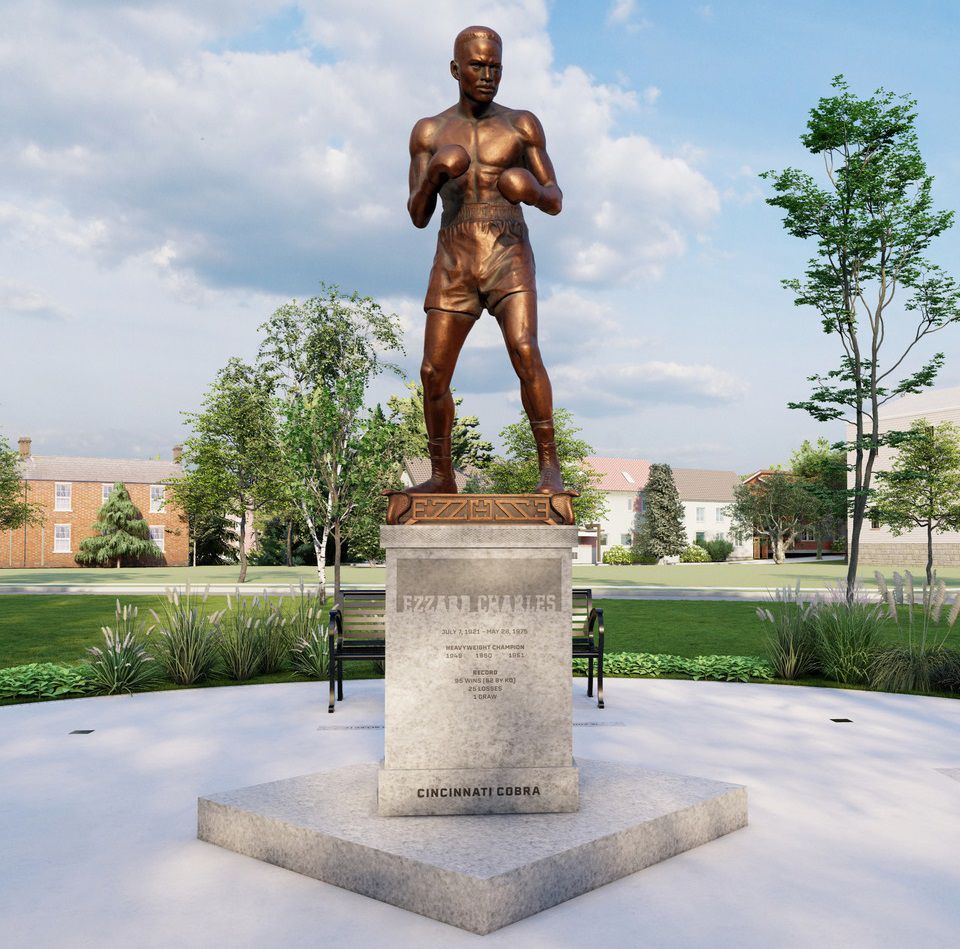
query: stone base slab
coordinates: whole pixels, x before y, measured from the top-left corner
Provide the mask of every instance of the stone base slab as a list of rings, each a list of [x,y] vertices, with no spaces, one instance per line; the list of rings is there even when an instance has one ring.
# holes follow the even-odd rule
[[[379,770],[378,807],[380,816],[513,814],[520,813],[562,813],[576,811],[579,805],[578,768],[546,768]]]
[[[497,929],[736,830],[748,824],[746,789],[738,785],[646,770],[625,765],[580,759],[580,809],[576,813],[421,817],[381,817],[377,812],[377,764],[357,765],[199,798],[198,838],[481,935]]]

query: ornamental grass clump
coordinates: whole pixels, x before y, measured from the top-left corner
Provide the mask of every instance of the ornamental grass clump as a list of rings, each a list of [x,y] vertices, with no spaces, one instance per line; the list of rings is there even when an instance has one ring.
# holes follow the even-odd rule
[[[104,647],[92,647],[87,650],[91,657],[89,662],[91,690],[97,694],[108,695],[132,692],[152,688],[160,678],[160,671],[157,664],[144,645],[145,633],[136,607],[128,605],[121,606],[117,599],[114,626],[101,627],[104,638]]]
[[[227,596],[227,609],[223,612],[216,641],[222,669],[227,678],[237,681],[245,681],[259,674],[265,665],[267,648],[266,635],[266,626],[273,621],[275,615],[268,605],[258,597],[242,597],[238,588],[234,598]]]
[[[291,641],[290,656],[295,670],[308,678],[325,678],[328,672],[329,652],[325,627],[324,602],[320,595],[320,591],[307,590],[301,580],[299,591],[292,587],[293,604],[286,617],[286,626]]]
[[[816,604],[811,614],[816,641],[816,654],[819,667],[826,678],[844,684],[867,684],[871,678],[872,665],[877,652],[877,644],[885,615],[883,607],[865,601],[862,590],[855,588],[853,597],[848,601],[845,586],[834,590],[832,599],[822,600]]]
[[[903,576],[894,572],[892,587],[888,586],[882,574],[878,570],[875,575],[889,618],[896,622],[903,637],[901,641],[877,652],[871,668],[871,685],[875,688],[890,691],[927,692],[936,689],[952,691],[952,670],[956,668],[955,652],[947,648],[945,642],[960,613],[960,595],[955,594],[948,602],[945,583],[934,575],[932,585],[924,582],[918,594],[916,583],[910,571],[905,571]]]
[[[786,680],[799,679],[817,669],[817,644],[813,621],[815,607],[812,602],[804,603],[801,597],[801,588],[798,580],[795,590],[785,587],[773,592],[771,608],[757,608],[758,619],[771,625],[772,629],[766,641],[766,651],[776,677]]]
[[[200,597],[192,593],[189,584],[182,595],[178,589],[168,589],[159,613],[151,610],[158,636],[156,642],[157,660],[172,682],[182,685],[189,685],[207,680],[214,670],[218,657],[219,627],[224,611],[206,612],[207,591]]]

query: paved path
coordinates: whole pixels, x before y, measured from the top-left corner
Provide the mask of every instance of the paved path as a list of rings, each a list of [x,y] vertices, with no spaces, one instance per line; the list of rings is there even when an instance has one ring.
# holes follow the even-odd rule
[[[678,600],[694,599],[705,600],[763,601],[770,600],[771,590],[765,587],[742,588],[692,587],[675,587],[628,585],[605,586],[596,584],[591,587],[595,598]],[[108,596],[163,595],[171,586],[124,583],[120,584],[6,584],[0,585],[0,594],[61,595],[104,595]],[[206,590],[212,595],[233,595],[239,590],[243,596],[261,595],[280,596],[289,594],[291,590],[289,584],[278,585],[249,583],[238,588],[235,584],[193,586],[194,590]],[[818,595],[829,596],[834,592],[827,588],[805,588],[801,591],[806,600]],[[342,589],[382,589],[382,584],[345,584]],[[861,596],[878,600],[879,594],[865,589]],[[186,588],[182,585],[172,585],[182,591]]]
[[[681,681],[607,679],[607,710],[599,711],[583,694],[583,679],[574,681],[575,754],[745,784],[750,800],[750,827],[482,938],[195,840],[196,796],[378,758],[382,755],[383,682],[347,681],[345,703],[328,716],[323,685],[292,684],[155,693],[0,708],[0,821],[4,851],[0,866],[0,934],[8,946],[187,949],[215,947],[499,947],[561,949],[603,946],[859,949],[863,947],[956,947],[960,921],[960,701],[835,690]]]

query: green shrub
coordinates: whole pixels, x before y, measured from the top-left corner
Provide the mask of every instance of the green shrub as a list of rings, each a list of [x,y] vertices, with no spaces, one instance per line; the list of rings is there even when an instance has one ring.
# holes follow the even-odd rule
[[[170,680],[177,684],[188,685],[203,681],[210,677],[218,658],[219,625],[224,611],[207,614],[206,609],[207,592],[197,598],[188,585],[183,595],[176,589],[169,589],[159,612],[151,610],[158,636],[156,643],[157,658]]]
[[[953,649],[945,649],[940,656],[940,660],[933,670],[931,680],[932,688],[938,691],[960,693],[960,651]]]
[[[57,698],[75,695],[85,695],[91,693],[90,667],[86,665],[70,666],[52,663],[30,663],[22,665],[0,669],[0,699]]]
[[[817,662],[825,678],[845,684],[865,684],[871,679],[871,672],[876,654],[879,631],[883,623],[883,612],[880,607],[861,602],[838,601],[818,604],[812,614],[816,640]]]
[[[935,578],[932,585],[923,584],[919,594],[912,574],[906,570],[903,576],[895,572],[892,587],[888,586],[881,572],[877,571],[875,577],[889,617],[896,622],[903,637],[902,641],[878,651],[871,666],[870,682],[874,688],[891,691],[926,691],[942,688],[941,684],[950,680],[950,669],[954,664],[950,650],[945,645],[945,641],[960,612],[960,596],[954,595],[943,626],[939,626],[942,611],[947,603],[945,582]]]
[[[774,674],[772,667],[763,658],[746,656],[700,656],[695,658],[658,654],[621,652],[604,654],[604,675],[631,677],[657,677],[665,675],[678,675],[698,679],[711,679],[723,681],[748,681],[752,678],[759,679],[771,679]],[[587,673],[587,658],[575,658],[573,662],[574,674],[583,675]]]
[[[707,552],[712,562],[725,562],[735,546],[730,542],[724,539],[716,539],[704,542],[703,547]]]
[[[633,557],[630,550],[620,545],[615,545],[606,550],[603,555],[603,563],[613,565],[628,565],[633,563]]]
[[[289,624],[289,619],[284,614],[281,606],[275,605],[270,608],[269,615],[265,618],[263,628],[265,652],[261,671],[265,674],[280,672],[288,666],[290,653],[294,640],[293,634]]]
[[[692,544],[685,548],[680,555],[680,559],[682,563],[700,563],[709,562],[710,556],[704,548],[696,544]]]
[[[144,646],[143,639],[145,634],[136,607],[125,604],[122,608],[119,599],[116,603],[116,617],[114,627],[103,627],[104,647],[92,647],[87,650],[92,655],[89,663],[91,690],[97,694],[107,695],[126,693],[152,688],[161,676],[156,663]]]
[[[326,631],[322,626],[316,626],[294,644],[291,654],[292,662],[295,670],[307,678],[322,679],[328,677],[329,667],[329,658],[328,639]]]
[[[768,656],[776,677],[781,679],[790,680],[801,678],[816,668],[817,661],[816,637],[813,622],[815,606],[811,603],[803,604],[800,593],[800,581],[794,591],[787,587],[775,591],[771,608],[757,608],[757,614],[761,622],[769,622],[773,628],[766,642]]]
[[[263,668],[266,654],[265,622],[270,622],[275,615],[259,597],[243,597],[237,589],[234,599],[227,596],[227,608],[222,615],[216,643],[222,669],[227,677],[235,681],[245,681],[259,674]]]
[[[298,588],[290,587],[291,598],[284,611],[286,643],[286,650],[296,669],[309,677],[321,678],[327,673],[315,671],[320,669],[327,647],[325,601],[321,598],[319,588],[308,589],[301,580]]]

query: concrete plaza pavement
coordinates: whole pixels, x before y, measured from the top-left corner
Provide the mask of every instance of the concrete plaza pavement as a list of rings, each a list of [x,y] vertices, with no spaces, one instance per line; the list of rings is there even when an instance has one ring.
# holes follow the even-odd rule
[[[195,840],[197,796],[379,758],[383,742],[383,681],[350,681],[335,715],[326,714],[325,685],[309,683],[202,689],[0,707],[0,818],[4,854],[0,864],[0,942],[17,947],[282,947],[429,946],[620,947],[954,947],[960,930],[960,701],[829,689],[685,681],[607,679],[607,709],[598,711],[577,678],[574,687],[575,754],[745,784],[749,795],[750,827],[488,935],[480,937]]]

